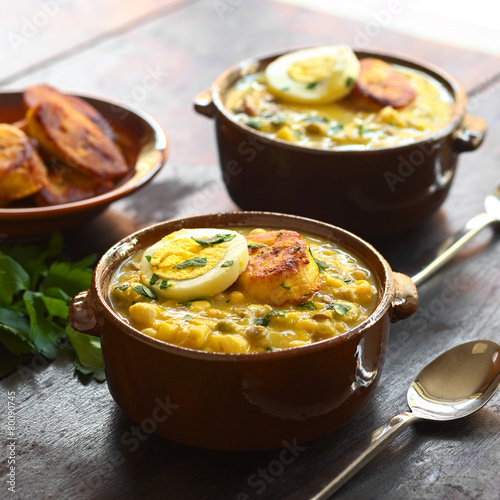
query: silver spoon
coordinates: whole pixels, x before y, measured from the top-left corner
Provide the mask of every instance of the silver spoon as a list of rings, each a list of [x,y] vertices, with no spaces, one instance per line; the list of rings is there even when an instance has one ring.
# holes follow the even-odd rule
[[[470,219],[461,230],[448,238],[438,247],[432,260],[429,264],[411,278],[417,286],[424,281],[438,269],[446,263],[454,256],[473,238],[483,229],[492,224],[500,222],[500,184],[485,198],[485,212],[479,214]]]
[[[412,382],[408,390],[407,399],[411,411],[397,415],[362,440],[349,451],[321,471],[298,490],[284,500],[320,500],[328,498],[373,458],[384,449],[410,424],[423,419],[441,421],[453,420],[472,414],[488,402],[500,385],[500,346],[494,342],[486,340],[479,340],[461,344],[443,353],[424,368]]]

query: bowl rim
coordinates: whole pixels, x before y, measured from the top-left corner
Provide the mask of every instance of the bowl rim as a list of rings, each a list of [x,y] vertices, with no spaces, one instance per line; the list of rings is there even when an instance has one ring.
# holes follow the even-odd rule
[[[159,152],[159,157],[152,167],[143,172],[139,171],[137,162],[133,167],[135,174],[124,182],[111,190],[97,196],[73,202],[50,206],[30,207],[18,207],[14,208],[0,207],[0,220],[35,219],[58,217],[62,215],[76,213],[93,209],[109,204],[114,201],[133,192],[149,182],[160,170],[165,164],[169,154],[170,147],[168,137],[162,125],[150,115],[132,105],[126,104],[117,99],[96,93],[81,93],[65,92],[65,94],[81,98],[90,103],[95,102],[109,105],[118,112],[127,112],[141,119],[150,128],[154,135],[154,142],[152,151]],[[17,98],[22,97],[23,91],[9,90],[1,90],[0,97],[7,97],[11,95]]]
[[[105,252],[94,269],[91,290],[95,311],[103,313],[112,324],[124,333],[156,349],[181,356],[208,361],[221,360],[229,362],[252,362],[256,360],[273,360],[300,356],[327,349],[337,344],[362,335],[374,324],[381,320],[392,305],[395,289],[393,274],[391,267],[381,254],[369,243],[352,233],[339,227],[320,221],[304,217],[274,212],[256,211],[239,211],[237,212],[223,212],[197,215],[169,220],[145,227],[122,239]],[[367,261],[366,257],[362,255],[350,245],[342,241],[346,239],[359,245],[381,266],[382,273],[377,272],[371,262],[366,263],[376,275],[383,292],[375,309],[362,323],[334,337],[302,346],[266,352],[248,353],[221,353],[198,350],[167,343],[143,333],[123,321],[113,309],[107,298],[108,290],[103,290],[103,277],[111,276],[120,264],[133,253],[139,251],[145,247],[140,245],[141,239],[162,227],[198,227],[194,225],[184,225],[213,217],[220,219],[228,217],[239,218],[240,223],[225,223],[225,227],[251,226],[254,219],[260,217],[271,220],[281,218],[289,222],[294,221],[311,225],[311,231],[305,230],[301,231],[314,235],[313,227],[321,227],[329,230],[338,238],[331,241],[337,241]],[[127,253],[118,259],[115,257],[122,251]],[[102,324],[98,317],[97,324]]]
[[[431,134],[407,143],[362,149],[357,145],[351,145],[336,147],[328,149],[291,143],[281,139],[270,137],[266,134],[235,120],[233,114],[229,112],[223,103],[223,95],[229,84],[234,82],[242,76],[254,73],[275,59],[290,52],[317,47],[319,45],[309,45],[287,48],[276,52],[249,57],[231,66],[218,76],[209,89],[215,107],[226,119],[246,133],[253,135],[264,143],[275,143],[287,149],[303,152],[310,151],[320,154],[353,154],[357,153],[370,154],[375,154],[386,151],[400,150],[427,142],[441,140],[459,127],[466,112],[467,95],[461,84],[452,76],[438,66],[416,57],[393,51],[377,49],[369,50],[358,49],[353,47],[354,52],[365,57],[375,57],[389,62],[420,71],[433,78],[443,85],[451,95],[453,100],[452,115],[445,126]]]

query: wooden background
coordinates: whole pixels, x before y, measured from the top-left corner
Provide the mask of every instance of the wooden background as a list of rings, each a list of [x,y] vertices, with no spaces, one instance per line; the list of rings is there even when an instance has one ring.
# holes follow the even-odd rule
[[[368,25],[272,2],[227,0],[190,2],[178,0],[110,1],[101,3],[28,0],[3,6],[0,84],[5,89],[20,89],[31,83],[46,82],[65,90],[112,96],[152,114],[165,127],[172,146],[168,163],[154,182],[132,196],[118,202],[92,223],[66,235],[70,253],[76,258],[91,252],[101,253],[118,240],[140,227],[179,216],[236,209],[223,187],[219,172],[212,123],[192,110],[192,97],[209,86],[219,73],[241,59],[287,47],[315,44],[362,43]],[[414,375],[437,354],[461,342],[483,338],[500,341],[500,266],[498,233],[488,230],[448,266],[419,288],[422,306],[413,318],[393,326],[384,371],[372,402],[356,419],[328,436],[302,446],[290,464],[279,462],[281,450],[247,453],[220,453],[189,448],[143,432],[114,404],[105,384],[81,383],[66,360],[49,363],[37,356],[2,380],[1,422],[4,426],[8,391],[15,391],[18,409],[17,486],[15,495],[7,491],[5,447],[0,458],[0,496],[15,498],[121,499],[163,498],[174,499],[277,499],[290,492],[372,430],[406,407],[406,390]],[[500,495],[500,398],[497,394],[481,412],[464,420],[445,424],[421,423],[409,429],[336,495],[341,499],[403,498],[408,499],[497,499]],[[470,95],[469,111],[488,121],[489,135],[479,151],[462,155],[453,188],[442,209],[422,226],[388,239],[373,242],[396,270],[411,273],[419,259],[474,215],[482,211],[484,197],[500,179],[500,87],[500,58],[391,32],[390,25],[369,38],[366,47],[399,51],[436,63],[461,81]],[[149,90],[144,84],[147,74],[156,82]]]

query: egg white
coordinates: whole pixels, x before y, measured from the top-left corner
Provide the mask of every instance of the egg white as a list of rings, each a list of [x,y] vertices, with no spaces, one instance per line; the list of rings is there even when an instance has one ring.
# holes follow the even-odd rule
[[[247,267],[249,258],[246,238],[237,232],[224,229],[201,228],[199,229],[183,229],[173,233],[145,250],[140,265],[140,276],[143,284],[153,289],[157,296],[166,299],[175,299],[181,301],[186,301],[213,296],[224,291],[236,281],[239,276]],[[161,280],[151,286],[151,280],[154,270],[147,257],[153,255],[155,251],[164,245],[176,240],[193,237],[198,239],[212,237],[218,234],[229,234],[235,234],[235,238],[229,241],[225,253],[216,265],[200,276],[181,280],[168,279],[168,288],[160,289]],[[229,261],[233,261],[232,265],[225,267],[220,267]]]
[[[265,72],[268,88],[275,95],[287,101],[306,104],[324,104],[338,100],[344,97],[351,91],[353,84],[359,76],[360,68],[359,61],[353,51],[348,46],[325,46],[301,50],[288,53],[278,58],[268,65]],[[321,79],[307,82],[295,80],[290,73],[290,68],[297,64],[313,61],[317,58],[327,58],[332,61],[328,66],[327,74]]]

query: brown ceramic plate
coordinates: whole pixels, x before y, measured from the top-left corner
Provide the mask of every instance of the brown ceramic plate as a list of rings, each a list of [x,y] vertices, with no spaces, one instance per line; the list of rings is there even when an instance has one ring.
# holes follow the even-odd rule
[[[84,200],[59,205],[43,207],[30,207],[0,208],[0,235],[2,239],[19,238],[30,238],[45,235],[57,229],[62,230],[77,226],[100,214],[114,201],[127,195],[142,187],[154,177],[165,163],[168,153],[168,139],[161,125],[149,115],[112,99],[88,95],[78,95],[98,110],[110,123],[117,136],[117,140],[132,171],[115,188],[101,195]],[[25,112],[22,101],[22,92],[0,92],[0,123],[12,123],[23,118]]]

